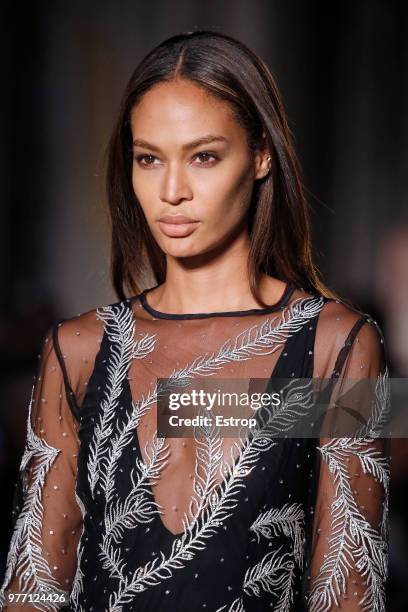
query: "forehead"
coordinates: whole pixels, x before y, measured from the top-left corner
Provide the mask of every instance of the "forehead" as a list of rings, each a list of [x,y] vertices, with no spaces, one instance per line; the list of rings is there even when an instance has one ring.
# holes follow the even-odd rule
[[[185,134],[191,135],[191,130],[202,132],[216,130],[226,132],[232,132],[240,128],[233,116],[232,110],[228,102],[219,99],[202,87],[189,81],[178,80],[158,83],[145,93],[137,104],[131,111],[130,118],[133,135],[143,138],[150,134],[162,135],[167,132],[173,132],[180,135]]]

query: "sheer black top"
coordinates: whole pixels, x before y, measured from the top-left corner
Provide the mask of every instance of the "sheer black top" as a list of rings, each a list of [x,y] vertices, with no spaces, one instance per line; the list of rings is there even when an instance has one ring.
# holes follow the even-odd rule
[[[368,405],[372,424],[378,411],[386,405],[388,372],[382,332],[369,315],[341,302],[311,294],[289,284],[279,302],[269,307],[233,312],[174,314],[157,311],[149,303],[149,292],[63,320],[46,333],[29,407],[26,444],[13,508],[14,528],[2,592],[33,593],[33,601],[15,610],[62,610],[92,612],[195,612],[369,610],[385,610],[384,586],[387,574],[388,493],[389,465],[384,441],[368,432],[364,437],[264,437],[261,428],[244,437],[226,437],[217,427],[198,427],[193,437],[165,437],[157,428],[158,381],[188,382],[233,379],[241,389],[244,382],[286,380],[287,400],[273,416],[281,423],[291,424],[297,413],[291,403],[299,379],[331,380],[331,402],[335,402],[347,380],[375,379],[376,397],[362,398],[352,408],[366,418]],[[38,593],[66,594],[65,604],[34,598]],[[4,610],[15,609],[6,600]]]

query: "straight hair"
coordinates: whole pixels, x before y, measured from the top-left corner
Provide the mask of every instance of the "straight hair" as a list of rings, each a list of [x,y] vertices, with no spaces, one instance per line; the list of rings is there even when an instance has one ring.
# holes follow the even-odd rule
[[[321,280],[319,270],[313,261],[308,203],[302,187],[300,166],[295,152],[293,139],[277,85],[268,67],[256,54],[241,42],[228,35],[208,30],[197,30],[176,35],[165,40],[146,55],[135,69],[128,82],[121,101],[118,116],[109,142],[106,183],[110,222],[111,240],[110,276],[116,295],[122,300],[126,298],[126,292],[135,295],[142,291],[147,274],[161,285],[166,279],[166,256],[154,239],[132,185],[132,136],[130,124],[130,113],[145,92],[161,82],[182,79],[199,85],[212,95],[229,104],[235,118],[245,130],[249,148],[253,151],[261,145],[263,132],[271,154],[271,170],[265,178],[255,181],[248,216],[250,244],[247,266],[251,294],[262,307],[269,306],[258,295],[261,272],[285,282],[290,282],[307,291],[331,298],[339,298]]]

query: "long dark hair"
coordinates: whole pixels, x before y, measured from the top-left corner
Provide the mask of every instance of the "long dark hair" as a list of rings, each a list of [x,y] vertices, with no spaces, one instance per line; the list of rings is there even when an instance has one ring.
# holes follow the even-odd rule
[[[266,136],[265,143],[271,151],[271,172],[263,179],[255,181],[249,215],[250,247],[248,261],[248,273],[252,295],[264,307],[269,306],[258,296],[258,282],[262,272],[286,282],[291,282],[307,291],[316,292],[331,298],[339,297],[323,284],[312,258],[311,239],[308,205],[301,183],[301,172],[280,94],[272,74],[264,62],[241,42],[228,35],[206,30],[198,30],[171,36],[147,54],[133,72],[123,95],[116,124],[109,142],[107,174],[107,193],[110,215],[111,237],[111,281],[120,300],[126,299],[125,290],[137,295],[144,287],[146,274],[150,274],[158,285],[164,282],[166,274],[166,257],[153,237],[132,186],[132,137],[130,125],[130,112],[143,94],[159,82],[180,78],[191,81],[201,86],[214,96],[229,103],[236,119],[245,129],[249,146],[252,151],[260,145],[263,131]]]

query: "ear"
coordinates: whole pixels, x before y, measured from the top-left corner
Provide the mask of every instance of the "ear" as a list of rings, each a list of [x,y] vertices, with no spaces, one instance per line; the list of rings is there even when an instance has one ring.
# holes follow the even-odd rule
[[[263,178],[270,172],[271,168],[271,162],[272,158],[271,153],[267,145],[266,140],[266,135],[263,131],[262,138],[262,143],[261,147],[256,149],[254,156],[254,166],[255,172],[254,179],[259,179]]]

